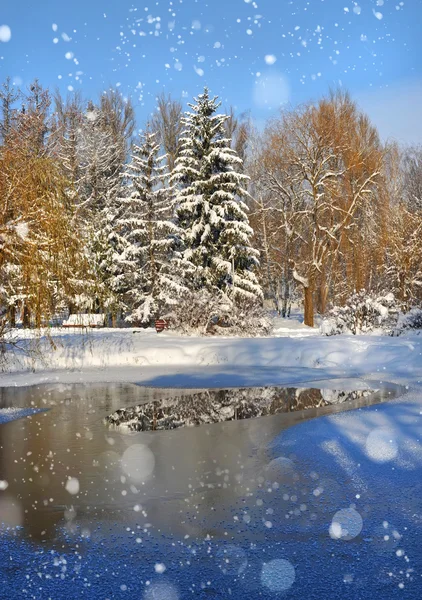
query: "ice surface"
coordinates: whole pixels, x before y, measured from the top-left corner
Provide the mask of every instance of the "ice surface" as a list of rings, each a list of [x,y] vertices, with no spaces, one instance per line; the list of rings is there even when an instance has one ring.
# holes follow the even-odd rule
[[[294,600],[309,598],[360,600],[380,598],[420,598],[422,565],[419,551],[422,526],[420,515],[421,427],[422,404],[419,391],[412,391],[389,403],[305,422],[284,431],[281,422],[284,415],[165,432],[125,435],[104,432],[103,415],[123,404],[130,405],[143,394],[148,401],[168,392],[134,386],[70,386],[61,384],[32,388],[11,388],[3,392],[4,402],[44,404],[52,409],[29,420],[9,424],[2,429],[2,462],[0,504],[3,523],[0,538],[0,551],[9,558],[1,564],[0,575],[12,600],[31,595],[37,598],[188,598],[274,598],[283,594]],[[71,496],[64,486],[65,476],[78,478],[79,494]],[[394,440],[395,453],[389,451],[390,440]],[[387,451],[389,461],[379,460]],[[149,478],[139,475],[145,468]]]
[[[19,419],[33,415],[43,410],[44,409],[26,408],[8,407],[6,408],[0,408],[0,424],[2,424]]]

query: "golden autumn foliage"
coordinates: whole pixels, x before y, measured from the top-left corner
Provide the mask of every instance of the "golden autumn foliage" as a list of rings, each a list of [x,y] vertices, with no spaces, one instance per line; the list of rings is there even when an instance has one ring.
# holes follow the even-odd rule
[[[384,151],[375,129],[346,93],[336,92],[316,103],[282,112],[280,116],[270,122],[265,131],[261,157],[260,188],[266,198],[266,226],[273,231],[269,252],[277,254],[280,249],[284,256],[283,280],[294,280],[303,292],[305,311],[305,323],[312,326],[316,302],[320,311],[324,313],[328,300],[344,298],[355,289],[365,287],[368,257],[361,239],[372,210],[380,214],[378,207],[381,196]],[[256,226],[261,227],[259,217]]]
[[[0,149],[0,296],[7,298],[11,321],[14,321],[14,310],[22,310],[23,322],[28,325],[32,314],[38,327],[44,318],[51,314],[59,302],[69,293],[74,293],[83,266],[74,215],[66,195],[67,183],[53,159],[47,156],[29,152],[24,148],[10,144]]]

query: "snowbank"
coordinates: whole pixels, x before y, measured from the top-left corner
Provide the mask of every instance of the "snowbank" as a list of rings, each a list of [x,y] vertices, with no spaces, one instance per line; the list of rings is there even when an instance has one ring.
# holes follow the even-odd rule
[[[66,374],[66,381],[80,381],[79,373],[84,372],[84,380],[111,381],[144,381],[152,374],[170,375],[179,372],[204,373],[208,370],[218,373],[230,372],[238,378],[232,385],[237,385],[252,376],[254,370],[271,371],[279,375],[300,368],[302,377],[306,369],[312,370],[313,378],[316,372],[322,378],[375,376],[391,381],[403,378],[422,379],[422,339],[414,334],[398,338],[388,337],[344,336],[327,337],[316,335],[300,337],[237,338],[207,338],[183,337],[168,333],[157,334],[154,330],[104,329],[87,332],[54,330],[50,338],[42,337],[37,341],[29,336],[21,341],[21,348],[7,353],[4,371],[0,376],[0,385],[23,385],[44,380],[54,381]],[[36,350],[31,357],[23,351],[34,343]],[[169,379],[168,385],[174,385]]]

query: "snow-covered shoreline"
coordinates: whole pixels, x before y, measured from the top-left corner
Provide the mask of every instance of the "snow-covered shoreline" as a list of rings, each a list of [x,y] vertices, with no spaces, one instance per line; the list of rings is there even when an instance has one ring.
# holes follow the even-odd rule
[[[0,375],[0,387],[12,385],[28,385],[46,382],[141,382],[149,385],[180,386],[178,379],[184,379],[184,387],[217,387],[221,385],[262,385],[345,378],[370,378],[393,382],[406,382],[418,384],[422,377],[422,337],[415,335],[395,337],[371,336],[332,336],[310,335],[305,328],[302,337],[296,329],[295,336],[258,338],[214,337],[182,337],[169,332],[158,334],[153,330],[110,329],[94,330],[86,333],[76,330],[65,331],[57,329],[51,331],[50,337],[42,336],[35,340],[32,332],[20,341],[20,350],[12,349],[7,353],[3,371]],[[35,349],[31,356],[21,348],[28,348],[32,343]]]

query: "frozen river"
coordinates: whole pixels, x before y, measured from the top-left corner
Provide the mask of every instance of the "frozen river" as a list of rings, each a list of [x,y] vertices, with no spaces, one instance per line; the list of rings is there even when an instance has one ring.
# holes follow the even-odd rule
[[[369,505],[361,512],[350,499],[347,469],[344,482],[319,469],[317,456],[314,468],[301,461],[293,444],[278,450],[281,433],[293,425],[309,425],[302,442],[308,447],[314,444],[308,428],[320,421],[304,422],[311,418],[375,404],[395,397],[399,388],[384,388],[373,394],[364,391],[348,395],[319,390],[265,389],[211,392],[146,388],[135,385],[102,385],[94,384],[0,389],[1,410],[6,416],[10,408],[32,409],[34,414],[0,425],[0,516],[3,523],[2,552],[11,554],[8,563],[2,565],[2,581],[10,590],[9,598],[137,598],[174,600],[196,594],[205,597],[270,597],[282,593],[300,599],[316,576],[309,569],[325,568],[320,559],[329,557],[343,587],[341,598],[366,598],[373,586],[356,588],[357,578],[343,565],[348,553],[336,557],[339,541],[358,560],[365,547],[365,514],[370,512]],[[189,405],[205,397],[213,403],[241,398],[266,395],[276,414],[164,431],[135,432],[106,426],[104,418],[119,409],[161,402],[171,405],[175,396]],[[382,533],[390,538],[371,546],[382,565],[387,547],[398,548],[402,533],[388,525]],[[340,509],[347,511],[331,527],[326,518]],[[308,598],[317,597],[321,586],[314,582]],[[349,538],[341,533],[341,520],[348,520]],[[339,597],[326,589],[325,598]]]

